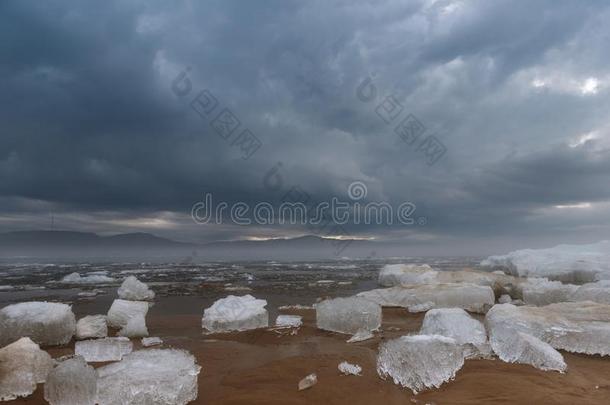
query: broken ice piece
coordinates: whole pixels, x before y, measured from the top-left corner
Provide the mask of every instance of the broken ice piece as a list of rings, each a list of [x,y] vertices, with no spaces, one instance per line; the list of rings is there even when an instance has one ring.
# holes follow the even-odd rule
[[[144,316],[138,315],[129,319],[126,325],[118,332],[117,336],[132,337],[132,338],[139,337],[146,337],[149,333],[146,325]]]
[[[298,315],[279,315],[277,316],[275,326],[278,327],[290,328],[293,327],[300,327],[302,324],[302,317]]]
[[[194,356],[187,351],[171,349],[147,349],[134,352],[126,356],[122,361],[98,368],[98,402],[102,405],[112,404],[183,405],[195,400],[198,394],[198,377],[201,367],[196,364]]]
[[[374,338],[374,337],[373,333],[367,330],[362,329],[358,331],[345,342],[350,343],[354,343],[368,340]]]
[[[51,346],[68,344],[75,332],[75,317],[69,305],[59,303],[39,302],[24,302],[6,306],[0,310],[0,346],[5,345],[25,336],[29,337],[38,344]]]
[[[454,378],[456,373],[464,365],[463,349],[454,339],[437,335],[416,335],[412,336],[405,336],[382,343],[380,347],[377,359],[377,372],[381,378],[391,377],[395,384],[410,388],[415,394],[427,388],[438,388],[441,384]]]
[[[97,388],[97,373],[95,369],[87,364],[82,357],[78,356],[62,362],[50,372],[44,387],[44,398],[52,405],[94,405],[96,402]]]
[[[496,333],[492,340],[492,344],[494,351],[500,359],[506,362],[513,362],[525,364],[529,364],[536,368],[546,371],[551,370],[562,372],[566,370],[567,366],[561,354],[550,345],[531,335],[521,332],[513,332],[501,337]]]
[[[148,285],[140,281],[134,276],[128,276],[124,281],[117,291],[120,298],[122,299],[134,301],[149,301],[154,299],[155,294],[148,286]]]
[[[510,295],[506,294],[502,294],[498,299],[498,303],[502,304],[507,303],[511,303],[512,299]]]
[[[350,297],[346,298],[338,298],[326,300],[316,304],[316,325],[320,329],[353,335],[362,330],[369,331],[378,330],[381,325],[382,314],[380,305],[366,299],[357,297]]]
[[[162,345],[163,344],[163,340],[161,338],[157,337],[145,337],[141,339],[141,342],[142,346],[147,347],[158,345]]]
[[[457,343],[464,347],[466,358],[481,357],[489,357],[491,354],[491,348],[488,342],[486,330],[483,323],[473,318],[464,310],[460,308],[447,308],[443,309],[433,309],[427,312],[424,318],[420,332],[422,335],[439,335],[449,337],[455,339]]]
[[[76,324],[76,338],[80,340],[94,338],[102,338],[107,336],[108,332],[106,318],[106,316],[102,315],[91,315],[80,318]]]
[[[360,376],[361,374],[362,370],[361,366],[354,364],[352,364],[346,361],[342,361],[338,366],[339,371],[345,375],[351,375]]]
[[[54,362],[48,353],[40,349],[38,344],[34,343],[30,338],[24,337],[0,349],[0,401],[6,401],[30,395],[35,391],[37,384],[45,382],[47,376],[54,364]]]
[[[202,320],[202,328],[210,332],[218,332],[241,331],[268,327],[269,320],[267,311],[265,308],[267,301],[262,299],[257,299],[250,295],[238,296],[230,295],[226,297],[218,300],[210,307],[204,310],[204,314]]]
[[[81,341],[75,342],[75,354],[83,357],[88,362],[96,362],[119,361],[126,355],[132,352],[133,348],[132,342],[127,337],[106,337],[108,338]]]
[[[301,391],[310,388],[316,384],[317,382],[317,375],[314,373],[308,375],[298,382],[298,390]]]
[[[107,315],[107,321],[109,326],[117,328],[121,328],[127,325],[129,319],[138,316],[145,317],[149,309],[149,303],[145,301],[131,301],[120,299],[115,299],[112,304]]]

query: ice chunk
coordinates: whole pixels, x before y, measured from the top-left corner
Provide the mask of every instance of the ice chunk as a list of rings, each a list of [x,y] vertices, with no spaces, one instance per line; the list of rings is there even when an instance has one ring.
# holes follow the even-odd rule
[[[360,376],[362,371],[362,367],[358,365],[349,363],[350,362],[344,361],[337,366],[339,370],[342,374],[347,375],[351,375]]]
[[[115,279],[104,275],[94,274],[83,276],[76,272],[69,274],[62,278],[61,282],[67,284],[101,284],[112,283],[116,281]]]
[[[252,329],[269,327],[268,313],[265,307],[267,304],[267,300],[257,299],[250,295],[238,296],[229,295],[225,298],[217,300],[212,306],[204,310],[204,314],[202,320],[202,327],[210,332],[218,332],[241,331]]]
[[[426,264],[419,265],[415,264],[390,264],[382,267],[379,274],[379,279],[378,281],[381,286],[388,287],[399,285],[411,285],[430,284],[437,283],[438,272],[428,265]]]
[[[380,347],[377,359],[377,372],[383,378],[391,377],[395,384],[410,388],[415,394],[427,388],[438,388],[441,384],[454,378],[456,373],[464,365],[463,348],[452,338],[436,335],[415,335],[413,336],[405,336],[382,343]]]
[[[122,361],[105,366],[98,369],[98,400],[100,405],[117,405],[128,404],[151,405],[181,405],[196,400],[198,392],[198,377],[201,367],[196,364],[195,359],[191,354],[183,350],[165,349],[148,349],[134,352],[125,357]]]
[[[316,383],[317,385],[317,375],[314,373],[308,375],[298,382],[298,390],[300,391],[313,387]]]
[[[498,299],[498,303],[502,304],[505,303],[511,303],[512,299],[510,295],[506,294],[502,294]]]
[[[484,325],[479,321],[473,318],[465,311],[459,308],[447,308],[445,309],[433,309],[427,312],[424,318],[420,332],[420,334],[427,335],[439,335],[453,338],[460,345],[464,346],[466,358],[477,357],[481,356],[486,357],[492,353],[487,338],[487,334]]]
[[[578,287],[570,284],[564,284],[558,281],[550,281],[544,278],[532,278],[521,284],[523,302],[529,305],[541,306],[559,302],[564,302],[569,301],[570,295],[576,291]]]
[[[427,285],[406,287],[399,286],[383,289],[377,289],[359,293],[357,296],[374,302],[385,307],[405,307],[411,312],[422,312],[434,308],[461,308],[471,312],[485,313],[495,302],[495,296],[491,287],[464,283],[452,283],[448,284]]]
[[[279,315],[277,316],[275,325],[278,327],[300,327],[302,324],[302,317],[298,315]]]
[[[119,328],[126,326],[129,320],[134,317],[139,316],[145,317],[149,308],[149,303],[144,301],[131,301],[119,299],[115,299],[107,315],[107,321],[109,326]]]
[[[147,329],[144,316],[138,315],[129,319],[126,325],[118,332],[118,336],[133,337],[143,337],[148,336],[148,329]]]
[[[106,316],[102,315],[90,315],[82,318],[77,321],[76,326],[76,338],[80,340],[84,339],[97,338],[102,338],[108,336],[108,331],[106,319]]]
[[[54,364],[54,362],[48,353],[40,349],[39,345],[35,343],[28,337],[24,337],[0,349],[0,401],[6,401],[30,395],[35,391],[37,384],[45,382],[47,376]]]
[[[360,331],[369,331],[378,330],[381,324],[382,316],[381,306],[373,302],[362,298],[354,297],[347,298],[338,298],[326,300],[316,304],[316,323],[318,328],[325,330],[347,334],[354,334]]]
[[[121,299],[136,301],[149,301],[154,299],[155,293],[144,283],[140,281],[134,276],[128,276],[124,281],[118,290],[118,294]]]
[[[94,368],[88,365],[82,357],[76,355],[76,357],[63,361],[54,369],[50,373],[44,387],[44,398],[52,405],[93,405],[96,403],[97,391],[97,373]]]
[[[521,332],[531,335],[549,344],[554,348],[578,353],[610,355],[610,305],[586,301],[582,302],[574,302],[556,303],[541,307],[523,306],[518,307],[511,304],[497,304],[486,314],[485,323],[495,352],[494,342],[503,341],[509,334]]]
[[[163,345],[163,341],[161,338],[157,337],[145,337],[141,339],[141,342],[142,346],[147,347],[159,345]]]
[[[590,283],[582,285],[575,290],[569,297],[569,301],[591,301],[604,304],[610,304],[610,280],[602,280],[594,283]]]
[[[133,348],[132,342],[127,337],[106,337],[108,338],[79,341],[75,343],[75,354],[83,357],[88,362],[96,362],[119,361],[126,355],[132,352]]]
[[[541,370],[553,370],[563,372],[567,367],[563,359],[562,355],[548,344],[533,336],[522,332],[503,329],[495,332],[492,337],[491,342],[494,351],[500,359],[506,362],[515,362],[525,364],[529,364]]]
[[[35,342],[44,346],[61,345],[67,344],[71,339],[75,332],[75,317],[69,305],[59,303],[37,302],[25,302],[6,306],[0,310],[0,345],[5,345],[18,339],[26,336],[31,338]]]
[[[610,241],[602,241],[597,243],[588,245],[561,245],[547,249],[533,249],[517,250],[501,256],[492,256],[483,261],[481,265],[486,267],[503,269],[513,274],[525,277],[545,277],[566,282],[588,282],[597,279],[606,279],[610,277]]]

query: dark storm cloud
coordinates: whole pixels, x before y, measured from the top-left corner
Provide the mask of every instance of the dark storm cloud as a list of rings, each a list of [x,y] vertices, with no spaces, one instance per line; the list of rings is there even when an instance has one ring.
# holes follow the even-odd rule
[[[313,2],[267,1],[151,2],[5,1],[0,4],[0,104],[0,190],[2,227],[8,230],[43,227],[50,211],[57,213],[67,228],[109,231],[143,229],[186,239],[225,239],[247,235],[299,234],[304,229],[224,226],[197,227],[189,221],[190,206],[211,191],[217,200],[277,203],[283,193],[266,190],[263,177],[279,161],[284,191],[298,185],[317,200],[346,196],[347,186],[356,179],[367,183],[370,201],[414,202],[428,225],[417,228],[348,226],[350,233],[397,239],[450,240],[464,236],[472,240],[513,235],[561,239],[558,228],[574,241],[608,234],[608,215],[610,73],[607,69],[608,6],[602,2],[539,1],[535,2],[429,1],[402,2]],[[188,66],[194,93],[206,88],[263,142],[263,147],[249,160],[242,160],[239,151],[223,139],[181,99],[171,92],[171,81]],[[444,143],[448,152],[435,166],[428,166],[422,153],[404,143],[375,113],[376,106],[390,93]],[[362,102],[355,94],[360,82],[371,76],[378,95],[372,102]]]

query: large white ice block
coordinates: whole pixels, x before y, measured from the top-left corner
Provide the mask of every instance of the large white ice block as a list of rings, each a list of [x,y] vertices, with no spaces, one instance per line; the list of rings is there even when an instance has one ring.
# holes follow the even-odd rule
[[[121,299],[136,301],[149,301],[154,299],[155,294],[148,286],[148,285],[140,281],[134,276],[128,276],[124,281],[118,290],[118,294]]]
[[[74,314],[69,305],[59,303],[39,302],[24,302],[16,304],[9,305],[0,310],[0,345],[5,345],[22,337],[29,337],[35,342],[43,346],[62,345],[67,344],[71,339],[75,332],[75,327],[76,323]]]
[[[250,295],[240,296],[229,295],[225,298],[219,299],[210,307],[204,310],[204,314],[202,320],[202,328],[210,332],[218,332],[241,331],[268,327],[269,319],[268,313],[265,307],[268,301],[261,299],[257,299]]]
[[[95,369],[87,364],[82,357],[77,356],[62,362],[50,372],[44,387],[44,398],[51,405],[95,405],[97,396],[97,373]]]
[[[316,313],[316,324],[318,328],[330,331],[353,335],[360,331],[372,331],[377,330],[381,326],[382,314],[381,308],[378,304],[362,298],[356,297],[349,297],[345,298],[336,298],[323,301],[315,305]]]

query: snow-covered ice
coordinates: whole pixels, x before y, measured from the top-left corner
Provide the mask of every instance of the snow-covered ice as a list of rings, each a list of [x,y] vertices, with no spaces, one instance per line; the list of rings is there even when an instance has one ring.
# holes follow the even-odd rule
[[[124,280],[122,284],[118,289],[118,296],[122,299],[126,300],[139,301],[149,301],[154,299],[155,294],[148,286],[148,285],[140,281],[134,276],[129,276]]]
[[[163,340],[161,338],[157,337],[145,337],[141,339],[141,343],[143,347],[149,347],[163,344]]]
[[[436,335],[414,335],[412,336],[403,336],[399,338],[387,341],[381,344],[377,358],[377,372],[383,379],[391,377],[395,384],[410,388],[415,393],[428,388],[438,388],[441,384],[454,378],[456,373],[464,364],[463,348],[452,338]]]
[[[138,337],[146,337],[149,333],[146,324],[144,316],[138,315],[130,318],[125,326],[119,331],[117,335],[127,337],[133,338]]]
[[[95,362],[118,361],[122,359],[126,355],[132,352],[133,348],[133,344],[127,337],[107,337],[107,338],[79,341],[75,342],[75,354],[83,357],[88,362]]]
[[[420,332],[423,335],[439,335],[453,338],[456,342],[464,347],[466,358],[477,357],[481,356],[486,357],[491,354],[491,349],[488,342],[487,335],[484,325],[479,321],[473,318],[464,310],[460,308],[445,308],[443,309],[433,309],[427,312],[424,318]]]
[[[383,289],[376,289],[359,293],[357,296],[374,302],[385,307],[406,307],[411,312],[422,312],[434,308],[461,308],[471,312],[485,313],[495,302],[495,296],[491,287],[464,283],[451,283],[447,284],[427,285],[408,287],[397,286]]]
[[[47,380],[44,386],[44,398],[52,405],[93,405],[96,403],[97,391],[97,373],[95,369],[87,364],[81,356],[76,356],[62,362],[49,373]]]
[[[486,315],[485,322],[492,346],[495,352],[494,341],[502,341],[503,337],[516,332],[521,332],[532,335],[555,348],[571,352],[591,354],[610,355],[610,305],[596,303],[588,301],[581,302],[567,302],[551,304],[543,307],[523,306],[518,307],[511,304],[496,304]]]
[[[278,327],[300,327],[302,324],[302,317],[298,315],[278,315],[276,319],[275,326]]]
[[[505,255],[491,256],[480,264],[486,267],[504,269],[513,274],[525,277],[545,277],[566,282],[586,282],[610,278],[610,241],[602,241],[597,243],[586,245],[561,245],[546,249],[527,249],[514,251]]]
[[[71,339],[75,332],[75,327],[76,323],[74,313],[69,305],[59,303],[39,302],[24,302],[6,306],[0,310],[0,345],[5,345],[18,339],[25,336],[29,337],[35,342],[44,346],[61,345],[67,344]]]
[[[48,374],[54,365],[54,361],[48,353],[40,349],[39,345],[35,343],[28,337],[24,337],[0,349],[0,401],[6,401],[30,395],[35,391],[37,384],[45,382]]]
[[[97,338],[102,338],[108,336],[108,331],[106,317],[105,315],[88,315],[78,320],[76,324],[76,338],[80,340],[84,339]]]
[[[140,405],[180,405],[189,403],[197,398],[198,390],[198,377],[201,367],[196,364],[195,359],[191,354],[183,350],[167,349],[147,349],[134,352],[126,356],[122,361],[105,366],[98,369],[98,400],[100,405],[121,405],[125,404]]]
[[[351,375],[360,376],[362,371],[362,367],[356,364],[352,364],[346,361],[342,361],[338,366],[338,369],[342,374],[347,375]]]
[[[500,359],[506,362],[528,364],[542,370],[553,370],[563,372],[567,367],[561,354],[550,345],[531,335],[526,333],[504,329],[499,329],[494,332],[491,340],[491,344],[494,351]]]
[[[218,332],[241,331],[268,327],[269,321],[268,311],[265,308],[267,301],[262,299],[257,299],[250,295],[238,296],[230,295],[226,297],[218,300],[210,307],[204,310],[202,321],[202,328],[210,332]]]
[[[372,301],[357,297],[348,297],[331,299],[320,302],[315,305],[316,313],[316,324],[319,329],[353,335],[360,331],[371,331],[378,330],[381,325],[382,315],[381,307]]]
[[[117,282],[114,278],[99,274],[91,274],[82,276],[77,272],[69,274],[62,278],[61,282],[67,284],[105,284]]]
[[[115,299],[112,304],[107,315],[107,321],[109,326],[117,328],[121,328],[125,326],[131,318],[138,316],[145,317],[149,309],[149,303],[145,301],[132,301],[120,299]]]

